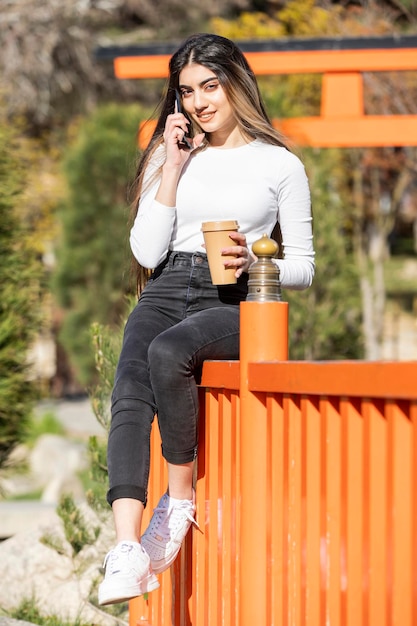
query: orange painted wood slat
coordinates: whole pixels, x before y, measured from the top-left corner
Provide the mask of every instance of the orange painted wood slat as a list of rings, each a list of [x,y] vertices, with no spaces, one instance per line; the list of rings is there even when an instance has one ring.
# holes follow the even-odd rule
[[[365,72],[380,71],[413,70],[417,69],[417,49],[410,48],[400,49],[334,50],[294,51],[247,52],[245,55],[254,72],[259,75],[279,74],[341,72],[358,71]],[[115,76],[120,79],[166,78],[168,74],[168,67],[170,55],[151,55],[147,56],[122,56],[114,59],[114,68]]]
[[[291,599],[288,591],[289,569],[289,547],[288,538],[289,520],[290,516],[288,504],[290,498],[289,493],[290,478],[289,477],[290,468],[288,438],[288,417],[287,413],[288,405],[286,401],[286,396],[282,395],[283,418],[284,416],[282,434],[283,438],[282,455],[282,493],[283,497],[281,505],[282,507],[282,517],[283,523],[282,536],[281,540],[283,545],[282,553],[283,565],[283,603],[282,622],[278,622],[280,626],[284,626],[288,621],[288,615],[291,609]]]
[[[285,456],[287,479],[288,483],[286,487],[287,495],[284,505],[287,510],[286,554],[287,568],[286,593],[288,597],[287,618],[289,624],[300,625],[302,617],[302,596],[300,592],[302,588],[301,556],[303,543],[302,536],[302,438],[300,409],[294,398],[286,396],[284,402],[286,433],[286,444],[287,448]]]
[[[340,410],[342,421],[342,514],[341,525],[342,538],[341,569],[342,617],[344,626],[362,626],[363,622],[363,540],[364,536],[363,521],[364,473],[363,450],[363,420],[360,410],[360,400],[342,399],[340,405]]]
[[[241,626],[251,626],[255,623],[267,623],[268,615],[268,605],[266,601],[268,585],[267,573],[268,569],[267,537],[268,521],[268,511],[271,495],[268,490],[267,469],[267,444],[268,426],[265,412],[261,400],[253,395],[249,398],[244,398],[245,410],[241,410],[240,435],[241,457],[240,480],[240,574],[239,572]]]
[[[387,487],[388,483],[387,460],[387,425],[383,412],[383,404],[365,400],[362,404],[362,411],[364,418],[364,462],[365,466],[363,511],[364,517],[364,568],[363,579],[364,601],[364,626],[371,626],[375,624],[382,626],[387,626],[387,551]]]
[[[217,391],[206,393],[205,414],[201,418],[204,424],[199,444],[199,449],[196,492],[197,508],[197,519],[202,531],[193,530],[193,546],[194,560],[190,576],[194,577],[189,602],[191,621],[195,626],[202,626],[209,623],[237,623],[237,608],[239,587],[237,579],[238,570],[237,563],[238,522],[237,518],[238,470],[239,465],[238,454],[239,439],[237,431],[237,421],[238,403],[236,394],[225,393]],[[184,587],[188,583],[184,578],[181,583]]]
[[[305,546],[303,564],[304,579],[303,584],[303,614],[306,625],[316,626],[320,624],[321,606],[321,567],[320,556],[321,534],[321,501],[322,469],[320,461],[322,452],[322,441],[321,434],[322,426],[318,403],[310,398],[303,397],[301,401],[302,419],[303,419],[302,442],[303,475],[302,496],[304,509],[303,514],[303,541]]]
[[[324,398],[320,402],[320,410],[323,422],[322,437],[322,469],[323,473],[322,490],[322,580],[323,590],[322,623],[334,626],[341,626],[341,569],[340,564],[341,542],[341,439],[341,419],[337,402]]]
[[[150,623],[148,619],[148,609],[147,604],[142,595],[142,597],[135,598],[129,601],[129,626],[149,626]]]
[[[285,559],[284,539],[287,526],[286,515],[284,479],[286,472],[284,468],[284,441],[285,419],[283,401],[282,396],[273,395],[266,398],[266,406],[268,414],[269,428],[269,435],[271,443],[268,461],[269,470],[268,474],[269,488],[271,495],[267,514],[268,528],[268,543],[270,551],[268,557],[268,577],[270,604],[269,611],[270,623],[276,626],[285,626],[287,611],[287,596],[284,586],[287,571]]]
[[[217,414],[215,413],[210,421],[210,427],[206,435],[206,442],[208,453],[207,459],[210,472],[205,475],[209,477],[206,495],[206,515],[204,532],[206,539],[207,576],[205,592],[210,599],[210,603],[205,602],[207,624],[219,623],[220,607],[219,589],[221,589],[221,581],[219,575],[220,560],[219,555],[220,550],[219,539],[219,507],[220,453],[220,418],[222,411],[222,395],[220,394]]]
[[[208,606],[207,597],[211,597],[213,591],[213,548],[215,560],[218,548],[217,531],[217,505],[213,511],[213,481],[215,490],[218,477],[218,471],[219,459],[215,456],[218,453],[215,436],[218,431],[218,417],[220,410],[222,393],[216,390],[212,393],[206,392],[205,397],[205,414],[202,418],[204,425],[200,430],[203,436],[199,442],[199,453],[197,461],[197,477],[196,494],[197,510],[196,517],[202,531],[194,533],[195,547],[195,560],[193,570],[193,623],[197,626],[205,626],[208,622],[213,604],[217,604],[215,596]],[[213,460],[214,464],[213,471],[211,471]]]
[[[171,615],[166,614],[160,617],[156,613],[153,615],[151,624],[156,623],[181,624],[184,626],[191,626],[192,622],[189,610],[189,605],[188,601],[191,593],[192,560],[192,544],[193,532],[191,529],[185,540],[178,556],[170,570],[162,575],[167,575],[169,578],[166,583],[167,591],[171,586]]]
[[[389,576],[390,592],[388,596],[389,606],[388,622],[396,626],[412,626],[412,577],[415,576],[416,564],[412,562],[412,500],[413,496],[412,483],[412,423],[402,410],[398,403],[388,401],[386,411],[388,426],[389,453],[388,462],[389,476],[388,493],[389,503],[388,514],[389,566]]]
[[[238,523],[239,488],[238,475],[239,462],[238,457],[240,445],[238,425],[239,407],[236,394],[233,394],[230,399],[229,410],[227,414],[223,414],[222,421],[222,470],[221,474],[222,478],[220,507],[220,531],[222,535],[221,548],[222,553],[221,574],[222,588],[221,593],[223,600],[222,615],[225,622],[231,624],[238,623],[239,588],[238,553],[239,555],[238,544],[239,540]]]
[[[215,419],[219,409],[219,391],[215,390],[211,393],[205,393],[200,389],[200,416],[204,427],[199,430],[199,453],[197,459],[196,504],[196,518],[201,530],[193,533],[194,561],[192,571],[192,592],[191,601],[193,621],[193,626],[205,626],[207,618],[205,605],[208,576],[207,552],[208,532],[207,502],[209,496],[210,468],[210,439],[208,435],[211,428],[211,420]]]
[[[364,362],[360,361],[326,362],[306,362],[288,361],[290,362],[250,363],[248,367],[250,390],[255,391],[286,393],[328,395],[360,397],[369,398],[371,397],[417,399],[417,362]],[[213,370],[210,381],[214,382]]]

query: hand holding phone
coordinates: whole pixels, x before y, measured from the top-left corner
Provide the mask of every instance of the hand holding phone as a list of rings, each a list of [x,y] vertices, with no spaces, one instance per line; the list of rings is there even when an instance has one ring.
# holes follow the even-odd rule
[[[192,150],[194,146],[191,140],[192,139],[191,134],[189,129],[185,133],[183,138],[178,144],[180,148],[188,150]],[[185,116],[187,120],[191,123],[187,114],[182,109],[181,97],[178,91],[176,91],[176,98],[175,103],[176,112],[181,113]]]

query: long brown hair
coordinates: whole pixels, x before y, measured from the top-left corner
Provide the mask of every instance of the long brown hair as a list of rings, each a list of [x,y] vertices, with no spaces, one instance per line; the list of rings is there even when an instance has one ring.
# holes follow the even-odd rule
[[[228,39],[214,34],[202,34],[191,35],[171,57],[169,65],[169,75],[164,97],[157,108],[158,120],[152,137],[139,162],[134,183],[134,194],[131,213],[132,225],[136,216],[143,187],[144,172],[155,151],[163,142],[163,135],[167,116],[174,111],[175,95],[179,85],[179,76],[185,66],[192,63],[207,67],[216,75],[234,111],[237,123],[243,135],[251,140],[257,139],[269,144],[287,147],[283,137],[273,126],[266,112],[259,90],[256,78],[245,57],[237,45]],[[138,290],[140,292],[150,272],[134,261],[134,265]],[[201,132],[197,124],[193,121],[194,133]],[[210,144],[210,136],[206,134],[206,139]]]

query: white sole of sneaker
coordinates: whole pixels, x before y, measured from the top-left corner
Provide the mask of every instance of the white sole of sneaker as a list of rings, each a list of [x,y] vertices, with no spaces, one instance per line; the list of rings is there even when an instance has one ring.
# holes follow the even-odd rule
[[[155,574],[160,574],[169,569],[176,559],[178,555],[178,553],[175,554],[175,555],[168,559],[161,562],[151,562],[152,568]]]
[[[100,585],[99,589],[98,600],[100,606],[125,602],[155,590],[160,586],[159,582],[155,574],[150,574],[147,578],[133,585],[120,585],[119,589],[115,585],[113,581],[107,590],[106,580]]]

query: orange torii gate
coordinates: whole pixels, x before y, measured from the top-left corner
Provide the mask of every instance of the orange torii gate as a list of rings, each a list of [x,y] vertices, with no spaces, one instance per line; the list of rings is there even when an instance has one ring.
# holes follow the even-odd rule
[[[417,36],[394,36],[389,37],[353,38],[332,38],[250,41],[237,42],[257,75],[298,74],[318,73],[323,75],[322,83],[321,111],[319,116],[273,120],[274,125],[296,144],[323,147],[417,146],[417,115],[365,115],[363,92],[363,72],[417,71]],[[113,58],[115,75],[120,79],[166,78],[169,59],[177,46],[169,44],[156,45],[102,48],[97,51],[97,58]],[[144,148],[155,126],[148,123],[141,128],[140,145]]]

